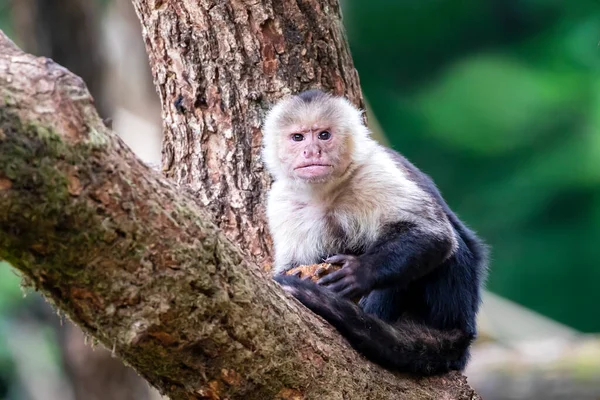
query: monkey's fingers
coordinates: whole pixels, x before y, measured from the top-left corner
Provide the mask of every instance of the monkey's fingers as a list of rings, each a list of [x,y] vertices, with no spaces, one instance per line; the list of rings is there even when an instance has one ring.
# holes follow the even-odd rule
[[[341,269],[325,276],[317,281],[317,284],[323,286],[329,285],[342,279],[345,278],[347,274],[345,270]]]
[[[336,271],[341,268],[337,265],[336,265],[328,263],[329,264],[325,264],[325,266],[321,266],[315,271],[315,275],[318,279],[326,275]]]
[[[360,288],[356,287],[357,286],[352,285],[339,292],[339,296],[342,297],[355,301],[356,298],[360,298],[362,295]]]
[[[300,278],[302,274],[303,273],[299,270],[297,270],[292,273],[289,275],[294,276]]]
[[[332,256],[324,260],[324,262],[331,264],[342,264],[348,261],[349,256],[340,254],[338,254],[333,256]]]
[[[348,277],[337,282],[325,286],[326,288],[335,293],[339,295],[349,290],[354,290],[353,287],[352,282]]]

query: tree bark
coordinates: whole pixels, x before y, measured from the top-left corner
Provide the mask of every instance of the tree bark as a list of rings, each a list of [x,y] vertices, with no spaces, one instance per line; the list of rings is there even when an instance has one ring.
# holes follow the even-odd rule
[[[25,274],[25,283],[39,289],[76,323],[130,365],[153,385],[173,399],[392,399],[469,399],[478,398],[460,374],[454,373],[439,378],[405,379],[371,364],[350,349],[334,330],[282,291],[224,235],[189,193],[142,164],[114,133],[104,126],[82,81],[48,59],[25,55],[2,33],[0,47],[0,256]]]

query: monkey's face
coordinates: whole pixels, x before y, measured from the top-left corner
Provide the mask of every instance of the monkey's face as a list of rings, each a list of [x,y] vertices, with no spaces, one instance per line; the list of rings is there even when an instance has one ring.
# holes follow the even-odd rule
[[[350,151],[347,138],[335,129],[324,124],[315,124],[309,127],[305,126],[295,126],[285,130],[282,139],[279,158],[282,163],[288,167],[288,174],[295,178],[311,183],[321,183],[342,175],[348,167],[350,162]]]
[[[352,162],[362,162],[362,158],[356,156],[363,149],[368,150],[368,131],[363,124],[361,112],[343,97],[333,97],[320,92],[311,91],[279,101],[267,114],[263,128],[263,159],[270,173],[277,179],[284,179],[314,184],[329,183],[342,177],[349,169]]]

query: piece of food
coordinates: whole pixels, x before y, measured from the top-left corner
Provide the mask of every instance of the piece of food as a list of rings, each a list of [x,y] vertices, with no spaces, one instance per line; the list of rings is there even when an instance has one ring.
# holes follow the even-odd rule
[[[324,276],[341,268],[340,266],[335,265],[327,263],[319,263],[321,264],[302,265],[291,269],[286,271],[286,275],[293,275],[298,277],[302,279],[311,279],[314,283]]]

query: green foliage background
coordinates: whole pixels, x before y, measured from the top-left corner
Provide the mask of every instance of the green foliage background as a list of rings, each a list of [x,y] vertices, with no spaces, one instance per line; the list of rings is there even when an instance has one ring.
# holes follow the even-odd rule
[[[344,15],[353,54],[365,95],[391,144],[434,178],[452,208],[492,246],[492,260],[488,284],[492,291],[583,331],[600,331],[597,307],[600,300],[600,104],[600,1],[476,0],[347,0],[343,2]]]

